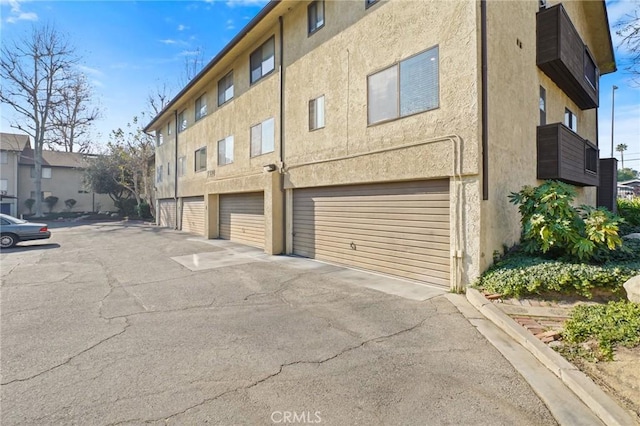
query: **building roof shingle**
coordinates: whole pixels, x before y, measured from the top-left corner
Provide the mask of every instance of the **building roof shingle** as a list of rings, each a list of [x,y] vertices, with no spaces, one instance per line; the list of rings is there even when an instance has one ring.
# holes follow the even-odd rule
[[[26,146],[30,146],[30,140],[28,135],[5,133],[0,133],[0,150],[5,151],[16,151],[20,152],[24,150]]]

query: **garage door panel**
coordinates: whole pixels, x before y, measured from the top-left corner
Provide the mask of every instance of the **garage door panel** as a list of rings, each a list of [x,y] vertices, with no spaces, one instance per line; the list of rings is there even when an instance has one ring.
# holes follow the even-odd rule
[[[159,200],[159,222],[160,226],[174,228],[176,223],[176,204],[174,199],[169,200]]]
[[[449,183],[446,179],[441,181],[401,182],[386,184],[315,188],[294,190],[293,203],[293,250],[296,254],[372,270],[439,285],[448,286],[450,271],[450,232]]]
[[[261,248],[264,248],[264,193],[225,194],[220,196],[219,229],[220,238],[226,239]]]
[[[181,215],[182,224],[181,229],[184,231],[200,235],[204,235],[205,221],[205,212],[204,197],[190,197],[188,198],[184,198],[182,204],[182,217]]]

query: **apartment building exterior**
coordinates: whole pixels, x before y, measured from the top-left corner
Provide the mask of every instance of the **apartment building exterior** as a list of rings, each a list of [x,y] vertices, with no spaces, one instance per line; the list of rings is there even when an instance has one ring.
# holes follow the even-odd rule
[[[493,253],[518,241],[520,232],[518,210],[508,202],[508,193],[553,177],[577,185],[580,202],[595,205],[598,198],[608,198],[599,180],[609,163],[599,160],[597,138],[598,76],[616,70],[604,1],[575,1],[540,5],[540,1],[500,2],[431,2],[400,0],[315,1],[271,1],[144,129],[156,133],[156,193],[159,224],[215,238],[224,238],[259,247],[271,254],[295,254],[451,288],[462,288],[491,264]]]
[[[20,154],[29,143],[29,137],[25,135],[2,133],[0,135],[0,201],[1,213],[17,216],[18,209],[18,166]]]

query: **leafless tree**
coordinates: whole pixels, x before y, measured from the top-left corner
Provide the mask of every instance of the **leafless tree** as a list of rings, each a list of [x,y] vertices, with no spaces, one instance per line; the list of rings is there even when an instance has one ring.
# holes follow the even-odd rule
[[[153,117],[157,116],[166,106],[170,102],[171,98],[170,90],[166,82],[161,85],[162,86],[157,86],[152,92],[148,94],[147,99],[147,104]]]
[[[620,45],[627,48],[629,52],[629,57],[623,60],[626,64],[626,69],[631,73],[640,76],[640,3],[638,3],[635,10],[626,16],[616,24],[617,31],[616,32],[622,39]]]
[[[47,145],[53,150],[62,148],[65,152],[78,152],[82,153],[89,152],[92,142],[89,138],[92,123],[100,117],[100,110],[92,104],[92,89],[83,73],[75,73],[67,77],[68,85],[61,91],[61,103],[52,111],[51,134],[47,141]]]
[[[35,186],[35,216],[42,216],[41,184],[42,154],[46,133],[51,128],[52,113],[61,103],[68,83],[66,78],[78,60],[74,49],[67,40],[54,26],[48,24],[40,27],[34,26],[30,34],[13,41],[3,40],[0,50],[0,101],[12,107],[21,118],[12,121],[10,126],[28,134],[34,142]]]
[[[183,72],[180,78],[179,84],[182,86],[186,86],[202,69],[204,65],[204,53],[203,48],[199,47],[193,52],[189,55],[185,55],[184,60],[184,67]]]

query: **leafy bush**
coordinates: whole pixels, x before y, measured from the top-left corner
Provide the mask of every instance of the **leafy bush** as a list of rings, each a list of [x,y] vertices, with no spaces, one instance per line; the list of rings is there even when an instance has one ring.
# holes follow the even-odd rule
[[[27,208],[29,210],[29,214],[33,213],[32,212],[32,209],[35,203],[35,199],[30,198],[25,200],[24,204]]]
[[[65,200],[65,206],[69,209],[67,210],[71,211],[77,202],[75,199],[69,199]]]
[[[622,292],[622,285],[633,276],[640,274],[640,259],[608,262],[602,265],[594,265],[582,263],[575,263],[527,255],[521,252],[516,252],[505,257],[497,262],[482,275],[473,285],[488,292],[517,297],[530,294],[540,294],[548,292],[575,293],[591,298],[593,289],[608,289],[614,292]]]
[[[617,302],[611,302],[605,305],[587,305],[577,306],[572,312],[564,327],[563,336],[566,346],[562,352],[566,354],[594,359],[612,360],[614,348],[618,345],[629,347],[640,345],[640,304],[622,300]],[[598,344],[593,351],[588,351],[583,344],[592,341]]]
[[[48,206],[49,212],[50,213],[51,213],[55,205],[58,202],[59,198],[55,196],[49,196],[44,199],[45,204]]]
[[[604,208],[595,209],[588,206],[577,208],[572,206],[576,193],[572,186],[558,181],[547,181],[538,187],[525,186],[519,193],[512,193],[509,197],[512,203],[518,205],[522,224],[522,248],[526,253],[535,254],[547,253],[555,258],[562,257],[580,260],[590,260],[606,257],[607,251],[613,250],[623,244],[618,234],[619,225],[622,220]]]
[[[620,228],[621,235],[624,235],[632,233],[640,233],[640,197],[636,197],[632,199],[617,199],[618,214],[626,221]]]
[[[137,204],[136,200],[133,198],[122,198],[124,199],[119,199],[114,203],[117,209],[118,209],[118,213],[122,216],[131,216],[135,215],[135,212]]]
[[[148,203],[143,202],[139,205],[136,205],[135,210],[137,216],[147,219],[152,217],[150,207]]]

